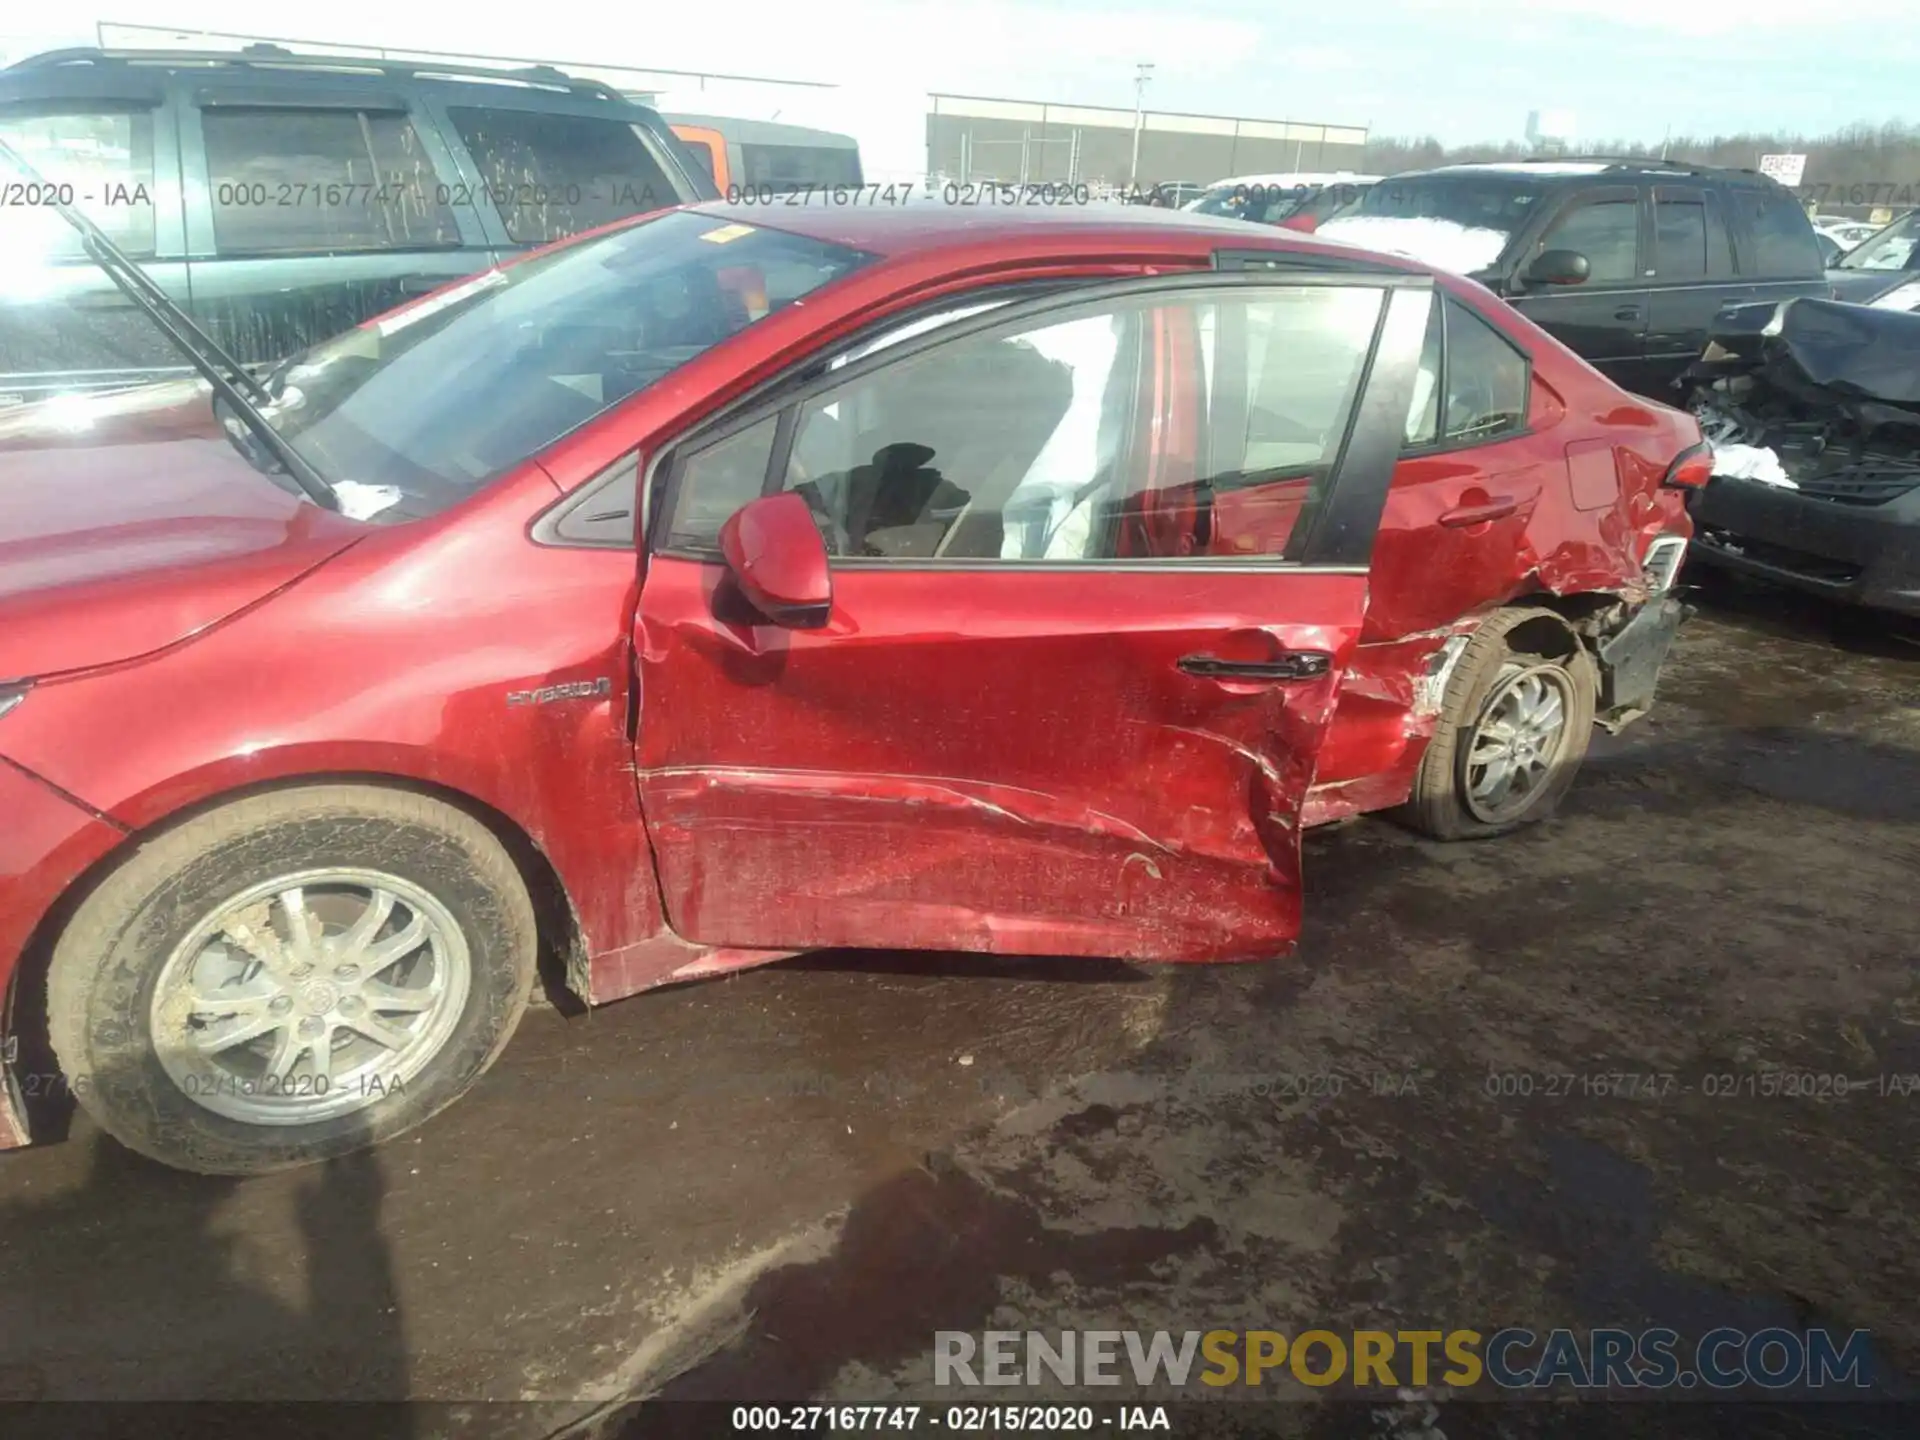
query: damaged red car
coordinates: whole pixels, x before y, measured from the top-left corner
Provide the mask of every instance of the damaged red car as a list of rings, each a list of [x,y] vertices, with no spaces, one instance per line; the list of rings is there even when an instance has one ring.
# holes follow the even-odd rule
[[[1386,808],[1437,838],[1489,836],[1545,817],[1573,779],[1593,731],[1644,712],[1683,609],[1670,590],[1690,533],[1682,494],[1712,468],[1694,419],[1625,393],[1474,283],[1328,241],[1132,207],[985,211],[940,205],[729,207],[715,203],[619,225],[481,274],[256,375],[230,363],[105,246],[92,251],[189,354],[203,379],[0,414],[0,968],[13,1028],[43,1026],[63,1082],[103,1128],[139,1152],[187,1170],[240,1174],[311,1161],[399,1134],[461,1095],[508,1043],[545,952],[589,1004],[829,945],[1207,962],[1282,956],[1298,934],[1302,830]],[[0,1146],[28,1139],[17,1074],[0,1109]]]

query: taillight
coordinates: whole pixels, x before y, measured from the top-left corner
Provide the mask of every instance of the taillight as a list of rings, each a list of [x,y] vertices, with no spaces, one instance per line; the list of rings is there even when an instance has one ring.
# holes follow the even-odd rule
[[[1672,463],[1662,481],[1663,486],[1669,488],[1694,489],[1706,485],[1713,475],[1714,458],[1710,446],[1703,442],[1680,453]]]

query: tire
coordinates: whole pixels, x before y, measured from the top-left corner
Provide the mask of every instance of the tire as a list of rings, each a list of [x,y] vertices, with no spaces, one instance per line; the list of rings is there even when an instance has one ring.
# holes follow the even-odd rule
[[[1399,814],[1411,828],[1440,840],[1474,839],[1503,834],[1550,817],[1574,780],[1591,741],[1599,676],[1593,658],[1553,612],[1535,608],[1497,611],[1473,634],[1450,679],[1439,723],[1417,771],[1410,798]],[[1528,794],[1492,808],[1475,786],[1484,771],[1472,763],[1482,725],[1497,721],[1509,699],[1520,700],[1535,683],[1558,694],[1563,713],[1556,740]],[[1526,626],[1525,640],[1514,634]]]
[[[77,1100],[101,1127],[131,1149],[172,1167],[205,1174],[244,1175],[295,1167],[345,1154],[402,1134],[447,1106],[472,1086],[503,1050],[525,1009],[535,974],[536,923],[523,879],[498,839],[473,817],[428,796],[371,786],[331,785],[273,792],[235,801],[146,840],[84,900],[55,945],[48,976],[48,1026],[56,1057]]]

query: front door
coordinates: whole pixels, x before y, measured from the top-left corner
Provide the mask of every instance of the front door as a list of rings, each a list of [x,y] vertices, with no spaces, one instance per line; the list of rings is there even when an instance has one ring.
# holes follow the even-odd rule
[[[785,948],[841,945],[1189,959],[1273,956],[1299,931],[1299,817],[1344,669],[1365,618],[1371,544],[1402,434],[1432,291],[1425,277],[1216,275],[1123,283],[1008,305],[856,359],[800,392],[689,439],[658,470],[636,640],[642,697],[636,772],[669,918],[681,935],[701,944]],[[829,551],[834,603],[823,629],[782,629],[749,610],[716,552],[719,525],[745,501],[785,488],[806,497]]]
[[[1520,274],[1541,254],[1551,250],[1571,250],[1586,256],[1590,269],[1587,281],[1576,285],[1532,287],[1515,297],[1516,308],[1617,383],[1631,387],[1639,380],[1647,327],[1650,286],[1643,258],[1641,202],[1636,186],[1608,186],[1584,190],[1569,198],[1517,262]]]
[[[54,209],[56,199],[87,214],[179,306],[188,304],[174,115],[159,77],[135,74],[74,76],[75,67],[59,66],[11,77],[11,98],[0,106],[0,136],[37,174],[31,182],[0,161],[0,408],[57,395],[115,388],[194,374],[179,351],[86,253],[79,234]]]

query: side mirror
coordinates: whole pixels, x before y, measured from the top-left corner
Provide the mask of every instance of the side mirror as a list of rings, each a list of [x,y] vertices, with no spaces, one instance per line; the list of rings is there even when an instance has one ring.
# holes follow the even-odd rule
[[[735,513],[722,527],[719,537],[723,558],[746,600],[772,623],[800,630],[826,626],[831,611],[832,589],[827,548],[804,497],[791,491],[754,500]]]
[[[1542,253],[1529,265],[1524,278],[1529,285],[1563,286],[1581,284],[1590,278],[1590,265],[1587,257],[1580,252],[1563,249],[1553,249]]]

